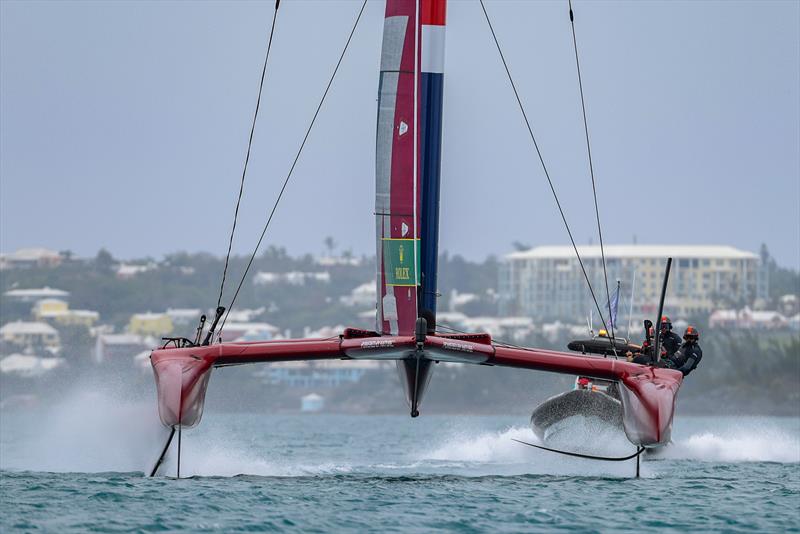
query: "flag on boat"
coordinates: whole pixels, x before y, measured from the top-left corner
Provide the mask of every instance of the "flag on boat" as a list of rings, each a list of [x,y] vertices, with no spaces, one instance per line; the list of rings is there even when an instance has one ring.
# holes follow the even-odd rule
[[[617,316],[619,300],[620,288],[620,284],[618,283],[615,291],[612,295],[608,303],[608,307],[609,317],[606,327],[609,332],[617,328]]]

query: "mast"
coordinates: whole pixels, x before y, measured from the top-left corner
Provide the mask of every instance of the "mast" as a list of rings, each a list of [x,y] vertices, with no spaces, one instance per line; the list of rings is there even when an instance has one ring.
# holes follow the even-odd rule
[[[421,255],[421,275],[419,315],[427,319],[429,331],[435,330],[437,304],[438,252],[440,191],[442,124],[444,66],[446,7],[446,0],[422,0],[420,16],[421,37],[420,130],[422,189]]]
[[[413,335],[417,317],[425,316],[431,328],[435,323],[437,275],[439,198],[445,7],[447,0],[387,0],[384,27],[380,72],[376,145],[376,179],[377,331],[384,334]]]

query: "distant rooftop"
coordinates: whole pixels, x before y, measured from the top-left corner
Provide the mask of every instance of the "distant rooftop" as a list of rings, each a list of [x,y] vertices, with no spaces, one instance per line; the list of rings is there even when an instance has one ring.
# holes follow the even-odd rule
[[[46,323],[40,322],[34,322],[15,321],[4,324],[0,329],[0,335],[20,335],[24,334],[31,335],[52,335],[58,333],[56,329]]]
[[[747,259],[757,259],[758,255],[729,246],[721,245],[606,245],[604,249],[606,258],[664,258],[668,257],[681,258]],[[575,250],[570,246],[542,246],[523,251],[519,251],[506,255],[505,258],[510,260],[521,259],[556,258],[575,258]],[[577,247],[582,258],[601,258],[601,250],[599,245],[585,245]]]
[[[7,291],[3,294],[8,298],[29,299],[63,298],[69,297],[70,293],[62,290],[52,288],[45,286],[46,287],[35,289],[15,289]]]
[[[59,252],[44,248],[24,248],[11,253],[4,253],[0,255],[4,259],[10,261],[36,261],[61,258]]]

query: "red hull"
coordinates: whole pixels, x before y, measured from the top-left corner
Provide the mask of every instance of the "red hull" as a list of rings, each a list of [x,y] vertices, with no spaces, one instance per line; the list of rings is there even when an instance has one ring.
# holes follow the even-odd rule
[[[380,336],[374,333],[348,329],[343,335],[333,339],[287,340],[221,344],[180,349],[170,348],[154,350],[151,357],[157,384],[160,416],[164,425],[190,427],[199,423],[210,372],[213,367],[263,362],[328,359],[384,359],[401,360],[415,358],[418,353],[428,360],[493,365],[592,377],[619,381],[623,406],[623,421],[626,434],[633,444],[647,446],[663,444],[669,440],[677,392],[682,381],[682,373],[673,370],[658,369],[618,360],[537,349],[525,349],[494,345],[487,334],[461,335],[440,334],[427,336],[420,351],[414,336]]]

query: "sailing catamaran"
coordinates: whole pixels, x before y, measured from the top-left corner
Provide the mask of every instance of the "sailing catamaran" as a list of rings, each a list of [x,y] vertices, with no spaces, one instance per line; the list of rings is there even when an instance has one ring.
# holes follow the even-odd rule
[[[336,337],[325,339],[287,339],[267,341],[223,342],[213,332],[224,310],[221,306],[203,341],[203,317],[195,339],[171,338],[150,356],[156,380],[160,421],[174,433],[200,423],[206,392],[214,367],[299,360],[350,359],[396,360],[412,417],[419,416],[421,403],[437,362],[454,362],[569,374],[611,382],[618,393],[622,425],[629,441],[638,449],[665,444],[670,438],[676,395],[682,380],[681,372],[597,356],[512,346],[494,341],[488,333],[446,333],[437,329],[437,267],[446,0],[386,0],[378,94],[375,218],[376,227],[377,279],[376,323],[374,329],[347,328]]]

